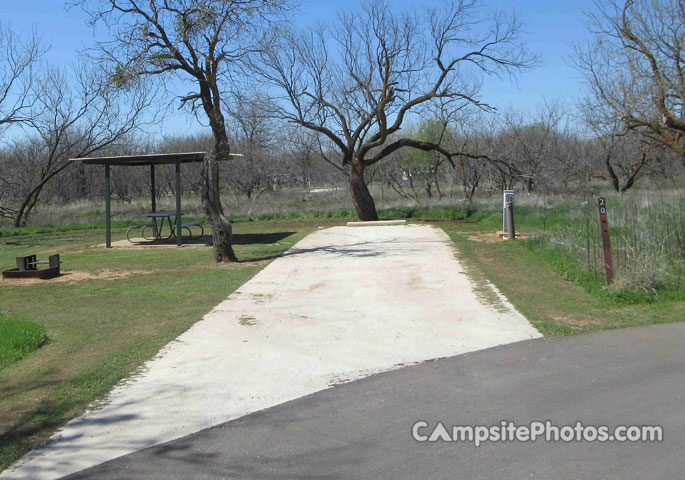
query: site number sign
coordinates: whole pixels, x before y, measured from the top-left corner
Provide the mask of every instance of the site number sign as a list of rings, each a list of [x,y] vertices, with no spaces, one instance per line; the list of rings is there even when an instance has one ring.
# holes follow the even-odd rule
[[[607,284],[611,284],[613,281],[613,265],[611,249],[610,236],[607,213],[606,202],[605,198],[601,197],[598,198],[599,216],[603,247],[603,251]]]

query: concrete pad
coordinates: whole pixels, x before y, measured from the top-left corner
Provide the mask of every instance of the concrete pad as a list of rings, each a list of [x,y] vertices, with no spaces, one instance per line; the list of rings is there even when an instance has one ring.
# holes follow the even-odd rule
[[[384,226],[405,225],[407,224],[406,220],[382,220],[378,221],[363,221],[347,222],[346,227],[361,227]]]
[[[254,277],[173,342],[166,346],[155,359],[147,362],[141,374],[114,388],[105,405],[72,421],[56,435],[52,443],[29,454],[0,478],[48,479],[62,476],[147,447],[168,441],[341,383],[405,365],[541,336],[495,289],[495,295],[483,295],[481,286],[477,292],[454,255],[453,245],[441,229],[425,225],[409,225],[394,228],[370,227],[361,229],[331,228],[312,233]]]

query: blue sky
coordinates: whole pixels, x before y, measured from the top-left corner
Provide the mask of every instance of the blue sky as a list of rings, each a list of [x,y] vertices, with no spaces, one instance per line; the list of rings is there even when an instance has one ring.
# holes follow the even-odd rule
[[[582,11],[592,10],[592,0],[563,1],[537,0],[484,0],[487,7],[516,12],[525,25],[529,49],[540,56],[541,65],[536,69],[523,73],[517,82],[509,80],[489,79],[484,82],[482,94],[484,99],[501,110],[509,107],[532,110],[545,99],[563,98],[572,102],[577,98],[582,82],[578,74],[568,63],[568,58],[573,52],[573,43],[584,40],[588,36]],[[78,8],[67,10],[61,0],[0,0],[0,21],[11,26],[15,32],[28,31],[35,27],[44,41],[50,48],[45,60],[60,64],[66,64],[73,60],[76,52],[93,41],[93,30],[86,25],[85,16]],[[303,25],[332,19],[336,11],[342,8],[353,8],[359,0],[303,0],[302,13],[295,23]],[[179,133],[200,129],[195,120],[179,113],[168,115],[157,133]],[[423,2],[413,0],[387,0],[393,8],[410,8]]]

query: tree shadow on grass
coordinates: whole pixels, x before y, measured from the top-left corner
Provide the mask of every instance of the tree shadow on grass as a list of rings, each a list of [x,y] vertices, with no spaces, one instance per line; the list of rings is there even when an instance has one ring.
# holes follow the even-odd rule
[[[234,234],[232,242],[235,245],[274,244],[296,233],[287,231],[285,232],[258,233]],[[182,244],[188,246],[195,245],[210,246],[214,243],[211,233],[207,233],[200,237],[192,237],[185,235],[182,238]],[[152,246],[165,246],[176,245],[176,237],[171,237],[160,240],[145,240],[141,238],[134,238],[133,245]]]
[[[0,433],[0,471],[6,468],[13,462],[37,445],[43,444],[50,436],[53,431],[65,424],[69,417],[70,407],[55,398],[49,398],[42,401],[39,406],[24,413],[16,423],[10,429]]]
[[[233,235],[233,244],[239,245],[262,244],[271,244],[276,243],[298,232],[287,232],[258,233],[236,234]]]

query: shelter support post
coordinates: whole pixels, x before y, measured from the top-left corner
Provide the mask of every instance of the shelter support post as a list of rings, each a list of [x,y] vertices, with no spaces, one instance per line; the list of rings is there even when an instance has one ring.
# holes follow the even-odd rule
[[[180,163],[175,163],[176,187],[176,232],[177,246],[182,246],[182,234],[181,211],[181,184],[180,167]]]
[[[106,232],[106,248],[112,248],[111,241],[111,207],[110,202],[111,192],[110,169],[110,165],[106,163],[105,168],[105,196]]]
[[[157,212],[156,205],[156,196],[155,173],[155,165],[151,163],[150,168],[150,179],[151,201],[151,212]]]
[[[157,212],[156,203],[156,195],[155,172],[155,165],[151,163],[150,168],[150,172],[151,206],[151,212]],[[155,237],[158,235],[157,228],[157,223],[155,220],[153,228],[153,233]]]

